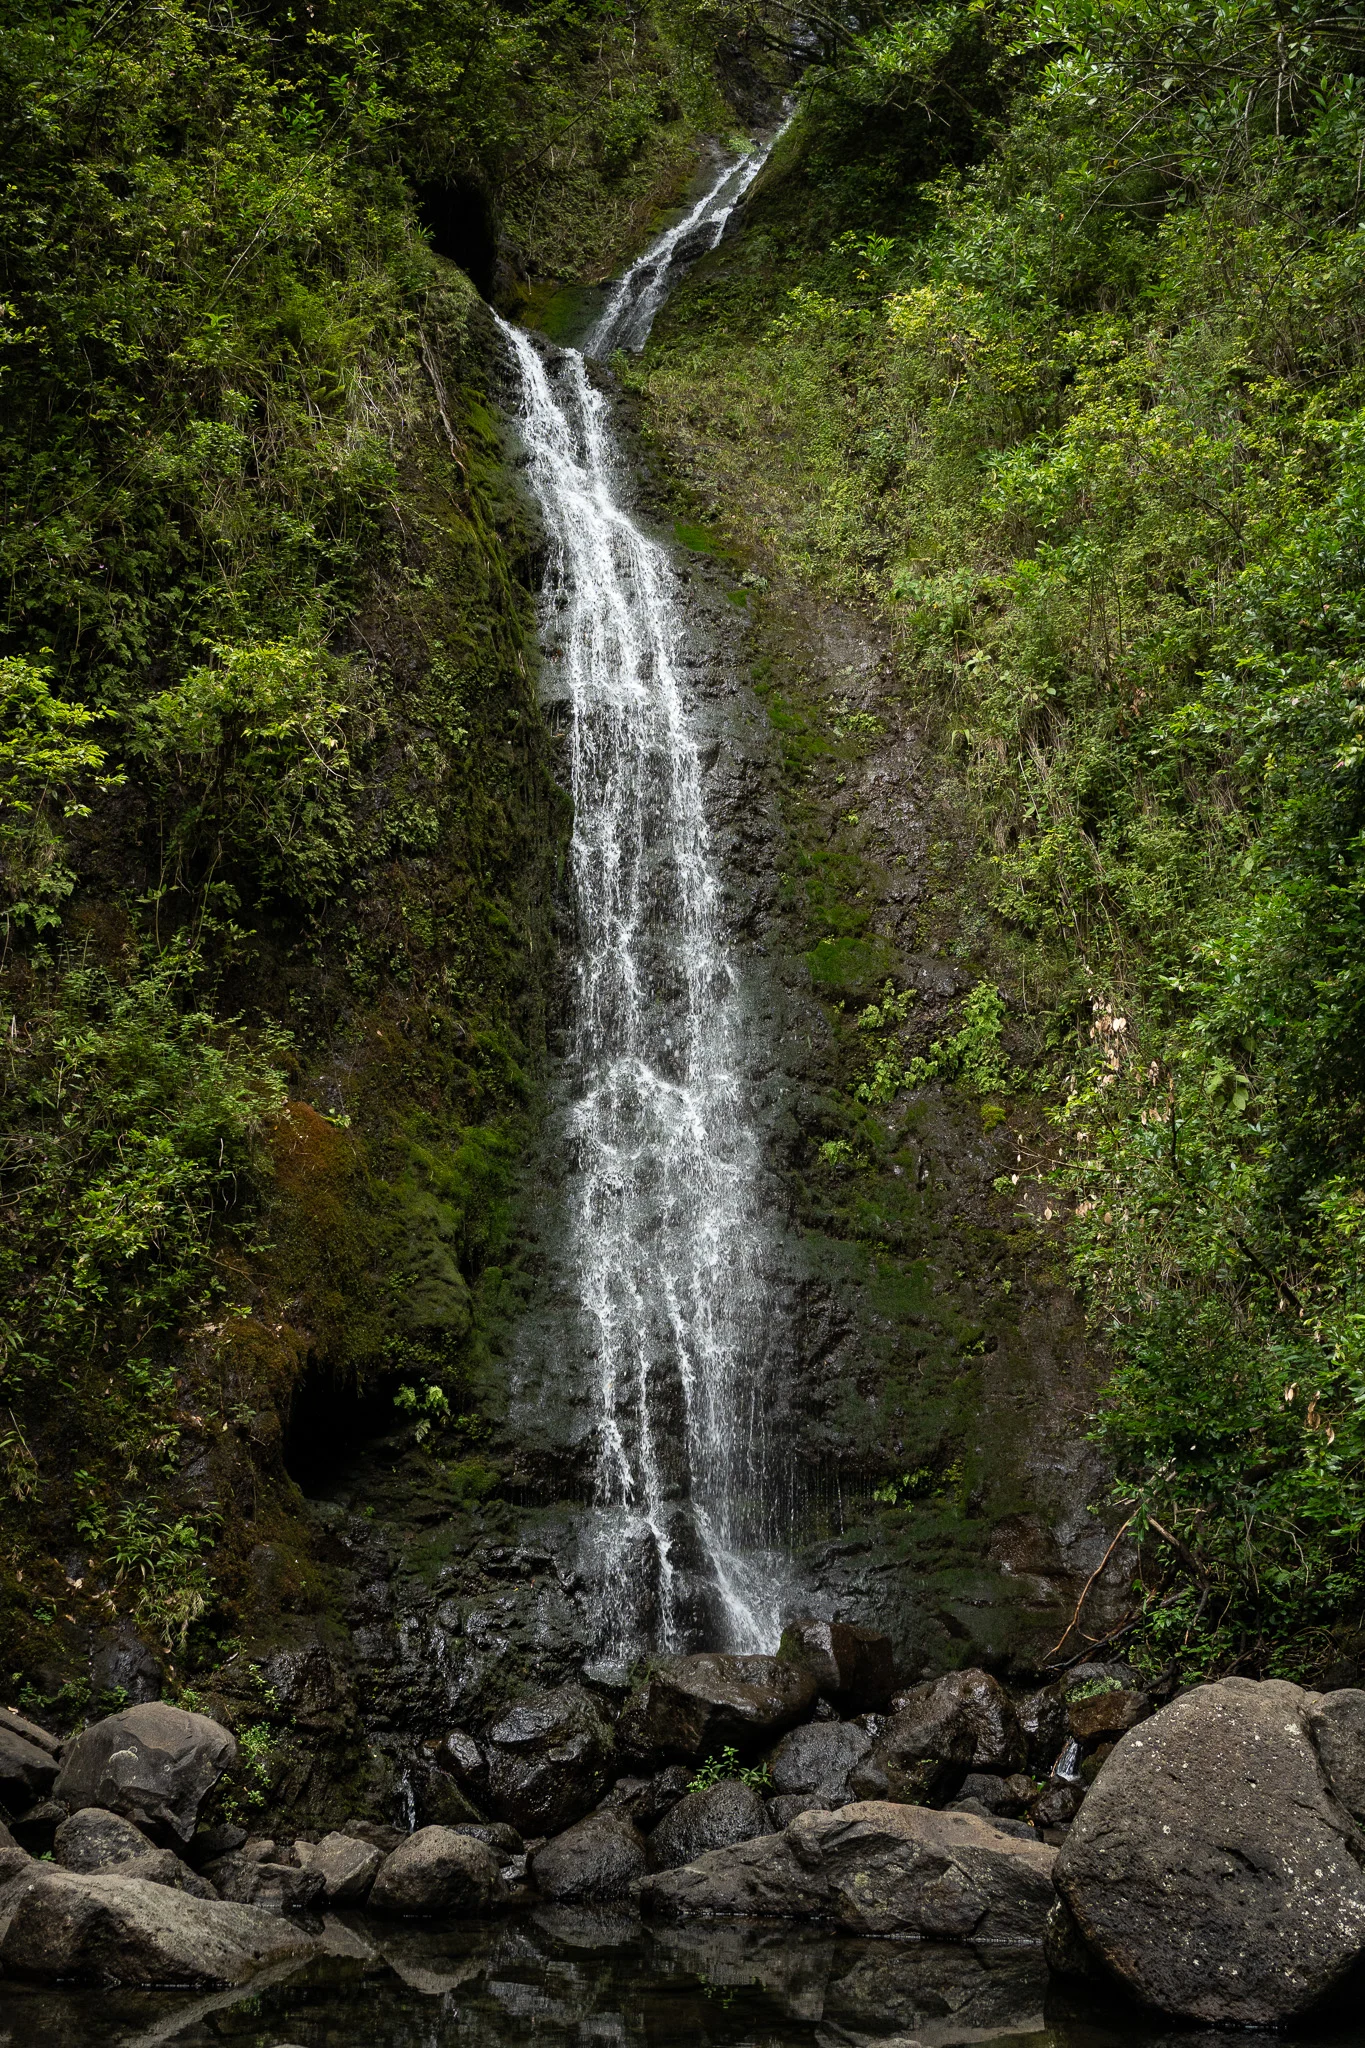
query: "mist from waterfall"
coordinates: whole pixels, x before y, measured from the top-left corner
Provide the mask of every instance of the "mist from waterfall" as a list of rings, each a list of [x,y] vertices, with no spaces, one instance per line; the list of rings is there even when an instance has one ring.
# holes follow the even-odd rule
[[[542,603],[542,646],[555,697],[567,704],[576,952],[565,1082],[571,1267],[591,1357],[596,1407],[595,1503],[582,1562],[599,1628],[598,1654],[616,1659],[705,1640],[737,1650],[775,1647],[781,1574],[765,1524],[768,1404],[762,1364],[771,1309],[761,1256],[760,1153],[744,1080],[740,994],[722,930],[720,877],[705,811],[697,730],[684,673],[688,628],[671,556],[626,511],[609,403],[576,350],[549,352],[503,324],[520,378],[519,427],[550,543]],[[758,168],[752,158],[727,170],[689,215],[630,270],[592,333],[595,348],[644,339],[688,230],[715,230]]]

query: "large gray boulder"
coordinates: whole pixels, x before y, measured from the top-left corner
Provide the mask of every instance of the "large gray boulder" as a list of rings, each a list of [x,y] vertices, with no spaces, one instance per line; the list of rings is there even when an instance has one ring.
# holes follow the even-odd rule
[[[450,1913],[480,1913],[488,1910],[500,1893],[500,1859],[487,1845],[446,1827],[432,1826],[418,1830],[386,1858],[374,1881],[369,1900],[370,1910],[402,1917],[425,1918]]]
[[[1358,1823],[1365,1823],[1365,1691],[1349,1688],[1315,1697],[1309,1709],[1308,1730],[1333,1793]]]
[[[59,1774],[59,1765],[54,1755],[20,1731],[17,1716],[0,1721],[0,1802],[12,1817],[23,1813],[50,1794]]]
[[[161,1884],[105,1874],[77,1874],[35,1863],[0,1892],[0,1966],[7,1976],[108,1985],[218,1989],[243,1984],[264,1967],[306,1957],[316,1945],[310,1935],[251,1907],[206,1902]]]
[[[257,1908],[272,1914],[320,1911],[325,1903],[325,1878],[320,1871],[235,1851],[206,1865],[203,1874],[221,1899]]]
[[[807,1669],[819,1692],[848,1714],[885,1710],[894,1688],[892,1649],[889,1637],[852,1624],[800,1618],[785,1625],[778,1654]]]
[[[640,1893],[645,1909],[673,1918],[698,1914],[779,1915],[828,1919],[850,1933],[993,1943],[1041,1942],[1054,1897],[1052,1871],[1056,1850],[1002,1831],[982,1817],[867,1801],[832,1812],[808,1812],[782,1833],[711,1852],[689,1865],[647,1878]]]
[[[160,1702],[139,1705],[90,1726],[67,1746],[52,1794],[71,1808],[102,1807],[130,1819],[153,1839],[173,1847],[190,1843],[202,1801],[236,1757],[236,1742],[229,1732],[210,1719]]]
[[[616,1813],[595,1813],[547,1843],[530,1857],[530,1875],[537,1890],[546,1898],[557,1903],[618,1899],[629,1895],[645,1874],[646,1852],[644,1839],[628,1819]]]
[[[853,1770],[851,1787],[859,1797],[918,1803],[941,1795],[964,1769],[1009,1773],[1022,1769],[1027,1747],[1012,1702],[997,1681],[982,1670],[967,1670],[916,1686],[893,1702],[893,1714],[882,1729],[868,1759]]]
[[[618,1724],[618,1738],[627,1755],[695,1760],[715,1754],[731,1744],[751,1749],[801,1720],[816,1701],[817,1685],[807,1669],[789,1659],[772,1656],[712,1653],[657,1658],[642,1688],[629,1701]]]
[[[300,1868],[322,1877],[324,1902],[329,1907],[360,1905],[366,1899],[383,1860],[382,1851],[347,1834],[332,1832],[316,1844],[301,1842],[294,1844]]]
[[[566,1685],[515,1706],[488,1730],[484,1751],[487,1759],[487,1799],[495,1814],[526,1836],[554,1835],[565,1829],[596,1806],[610,1779],[615,1753],[613,1732],[592,1695],[580,1686]]]
[[[808,1723],[789,1732],[777,1745],[768,1761],[769,1775],[776,1795],[808,1794],[830,1808],[849,1803],[855,1796],[849,1786],[849,1775],[868,1757],[874,1744],[866,1728],[857,1723]]]
[[[737,1779],[726,1779],[689,1794],[673,1807],[649,1837],[649,1866],[656,1870],[673,1868],[693,1861],[698,1856],[769,1832],[769,1824],[760,1795],[755,1788]]]
[[[77,1873],[106,1873],[163,1884],[209,1901],[217,1896],[215,1889],[169,1849],[156,1846],[128,1820],[99,1808],[84,1808],[66,1818],[54,1832],[52,1855],[58,1866]]]
[[[1312,1734],[1324,1700],[1289,1683],[1233,1678],[1192,1690],[1122,1737],[1092,1787],[1059,1855],[1056,1882],[1088,1951],[1138,1999],[1173,2017],[1231,2026],[1276,2026],[1306,2014],[1342,1980],[1365,1949],[1365,1842],[1329,1784]],[[1334,1735],[1347,1724],[1350,1708],[1325,1716]]]

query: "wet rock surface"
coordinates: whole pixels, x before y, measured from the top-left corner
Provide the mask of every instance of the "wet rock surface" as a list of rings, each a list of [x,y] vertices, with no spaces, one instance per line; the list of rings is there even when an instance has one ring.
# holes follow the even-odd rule
[[[529,1876],[537,1892],[552,1902],[611,1901],[630,1896],[646,1872],[646,1847],[644,1838],[626,1817],[609,1813],[590,1816],[554,1839],[529,1857]]]
[[[418,1830],[386,1858],[373,1883],[368,1903],[373,1912],[422,1919],[443,1914],[477,1914],[488,1911],[500,1894],[500,1864],[498,1856],[484,1844],[446,1828],[433,1826]]]
[[[830,1920],[851,1931],[985,1942],[1041,1941],[1055,1897],[1051,1872],[1056,1852],[1036,1841],[1008,1834],[979,1817],[864,1801],[831,1813],[805,1813],[782,1834],[709,1853],[686,1867],[647,1878],[641,1894],[645,1909],[675,1917],[699,1914],[781,1914]]]
[[[489,1729],[486,1740],[488,1802],[495,1814],[527,1836],[556,1834],[585,1815],[598,1802],[609,1781],[617,1747],[613,1731],[592,1695],[579,1686],[566,1686],[516,1705]]]
[[[892,1643],[886,1635],[842,1622],[803,1617],[787,1624],[782,1634],[778,1653],[808,1670],[818,1693],[842,1711],[850,1715],[885,1709],[894,1689],[894,1664]]]
[[[688,1794],[667,1813],[649,1836],[649,1862],[652,1870],[668,1869],[690,1862],[702,1854],[767,1833],[769,1825],[762,1798],[756,1788],[732,1778]]]
[[[1272,2027],[1311,2011],[1349,1972],[1365,1950],[1365,1846],[1345,1805],[1332,1790],[1312,1734],[1321,1698],[1279,1681],[1228,1680],[1196,1688],[1121,1738],[1081,1808],[1057,1860],[1056,1883],[1090,1954],[1135,1996],[1171,2016],[1215,2024]],[[1355,1701],[1325,1718],[1342,1731],[1355,1721]],[[1339,1768],[1350,1791],[1358,1753],[1348,1738],[1342,1745],[1353,1768]]]
[[[0,1890],[0,1962],[6,1975],[117,1985],[216,1987],[240,1985],[271,1964],[303,1958],[315,1948],[312,1936],[252,1907],[198,1900],[164,1885],[104,1874],[78,1874],[36,1866]]]
[[[333,1832],[316,1844],[300,1843],[296,1845],[296,1854],[302,1870],[320,1875],[323,1885],[323,1901],[328,1908],[364,1904],[383,1860],[382,1852],[378,1848],[341,1833]]]
[[[791,1661],[777,1656],[706,1653],[655,1659],[644,1685],[623,1710],[617,1730],[622,1751],[629,1755],[697,1760],[719,1752],[726,1745],[742,1745],[751,1751],[764,1736],[770,1738],[802,1719],[814,1704],[818,1689],[810,1672]]]
[[[157,1842],[184,1845],[193,1837],[201,1803],[236,1756],[236,1742],[228,1731],[206,1717],[158,1702],[141,1705],[94,1723],[66,1745],[53,1792],[71,1808],[100,1807],[125,1816]]]
[[[856,1722],[840,1723],[811,1723],[793,1730],[778,1743],[768,1760],[768,1770],[775,1795],[811,1794],[830,1807],[851,1802],[854,1797],[849,1781],[851,1775],[866,1759],[873,1749],[873,1738],[866,1726]]]
[[[86,1808],[71,1815],[55,1830],[52,1848],[53,1861],[62,1868],[79,1873],[104,1872],[164,1884],[202,1898],[214,1898],[216,1890],[170,1850],[155,1845],[127,1819],[103,1810]]]

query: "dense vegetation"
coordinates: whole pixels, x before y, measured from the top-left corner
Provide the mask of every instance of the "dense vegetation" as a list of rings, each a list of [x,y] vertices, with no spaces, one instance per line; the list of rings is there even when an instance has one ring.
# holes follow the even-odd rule
[[[486,388],[492,329],[472,286],[429,243],[513,291],[608,267],[694,158],[684,106],[697,64],[614,0],[235,9],[200,0],[98,6],[29,0],[8,11],[0,52],[0,564],[0,904],[5,1050],[0,1418],[8,1656],[51,1688],[85,1661],[85,1634],[127,1609],[163,1654],[212,1662],[232,1627],[244,1546],[290,1530],[278,1448],[305,1362],[458,1426],[484,1274],[494,1285],[508,1183],[542,1041],[549,883],[562,818],[533,701],[526,549]],[[233,1506],[261,1486],[251,1534]]]
[[[1143,1541],[1142,1621],[1126,1635],[1158,1664],[1317,1673],[1356,1653],[1365,1575],[1365,902],[1365,703],[1365,38],[1356,19],[1291,0],[1038,0],[1038,5],[899,8],[859,34],[829,23],[827,61],[806,76],[802,114],[751,209],[746,231],[677,302],[639,376],[657,427],[697,494],[774,573],[880,609],[935,748],[940,882],[924,926],[1009,992],[1035,1028],[1012,1027],[1057,1130],[1030,1167],[1067,1200],[1074,1263],[1114,1366],[1097,1428],[1118,1472],[1119,1523]],[[871,1100],[917,1079],[911,1028],[879,1037]],[[965,879],[951,879],[962,847],[977,849]]]

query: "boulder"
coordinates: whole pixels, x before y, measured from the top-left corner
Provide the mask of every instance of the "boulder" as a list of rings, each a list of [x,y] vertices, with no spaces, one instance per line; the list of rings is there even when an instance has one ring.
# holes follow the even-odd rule
[[[77,1874],[43,1865],[32,1865],[32,1874],[13,1879],[0,1896],[0,1965],[7,1976],[112,1985],[217,1989],[241,1985],[266,1966],[302,1959],[316,1946],[309,1935],[251,1907],[206,1902],[160,1884],[105,1874]]]
[[[863,1935],[913,1935],[929,1939],[992,1942],[1041,1942],[1054,1897],[1052,1874],[1055,1850],[1001,1830],[983,1818],[880,1802],[862,1802],[832,1812],[803,1814],[781,1834],[710,1852],[684,1867],[652,1875],[642,1886],[642,1905],[669,1918],[693,1914],[781,1915],[830,1919],[847,1932]]]
[[[882,1727],[869,1757],[851,1773],[850,1783],[854,1793],[916,1804],[940,1796],[965,1769],[1010,1772],[1019,1770],[1025,1759],[1025,1743],[1013,1705],[997,1681],[981,1670],[969,1670],[924,1683],[894,1700],[892,1717]]]
[[[776,1794],[812,1794],[831,1808],[851,1801],[854,1796],[849,1787],[849,1776],[868,1756],[874,1744],[866,1729],[857,1723],[811,1723],[794,1729],[782,1738],[768,1759],[769,1775]]]
[[[474,1737],[463,1731],[455,1730],[446,1735],[437,1753],[439,1763],[456,1781],[470,1798],[478,1803],[487,1793],[487,1759],[481,1746]]]
[[[55,1758],[59,1756],[62,1746],[60,1739],[13,1708],[2,1708],[0,1712],[0,1729],[6,1729]]]
[[[213,1720],[160,1702],[139,1705],[90,1726],[67,1746],[52,1794],[73,1809],[101,1806],[129,1818],[155,1840],[172,1847],[187,1844],[194,1835],[200,1803],[237,1756],[234,1738]]]
[[[689,1766],[676,1764],[668,1766],[649,1777],[625,1777],[617,1780],[601,1802],[600,1811],[620,1813],[646,1834],[687,1794],[692,1775]]]
[[[208,1864],[202,1873],[223,1900],[260,1909],[271,1914],[321,1911],[325,1902],[326,1886],[324,1874],[315,1868],[304,1868],[297,1864],[257,1859],[239,1850]]]
[[[1342,1980],[1365,1948],[1365,1848],[1348,1812],[1327,1784],[1311,1732],[1320,1697],[1285,1682],[1233,1679],[1195,1688],[1122,1737],[1091,1790],[1057,1859],[1057,1884],[1088,1949],[1132,1994],[1171,2017],[1232,2026],[1281,2026],[1308,2012]]]
[[[734,1743],[750,1750],[803,1719],[815,1702],[817,1687],[809,1671],[787,1659],[773,1656],[710,1653],[656,1659],[644,1684],[624,1708],[616,1733],[626,1755],[690,1761],[705,1758]]]
[[[374,1882],[369,1899],[370,1910],[402,1917],[433,1917],[447,1913],[476,1913],[488,1910],[499,1894],[499,1857],[487,1845],[446,1827],[433,1826],[417,1830],[385,1859]]]
[[[1357,1821],[1365,1824],[1365,1691],[1349,1688],[1321,1695],[1309,1709],[1309,1731],[1332,1791]]]
[[[76,1873],[108,1873],[165,1885],[209,1901],[217,1896],[215,1889],[170,1850],[156,1846],[128,1820],[98,1808],[84,1808],[64,1820],[54,1834],[52,1852],[56,1865]]]
[[[657,1870],[670,1869],[693,1861],[699,1855],[768,1833],[769,1824],[759,1792],[738,1779],[727,1779],[685,1796],[654,1829],[648,1843],[650,1868]]]
[[[1114,1688],[1080,1699],[1070,1699],[1067,1704],[1068,1733],[1075,1739],[1087,1745],[1117,1738],[1151,1714],[1151,1704],[1146,1694],[1138,1691]]]
[[[383,1856],[390,1854],[408,1839],[412,1831],[365,1819],[358,1819],[344,1823],[342,1832],[378,1848]]]
[[[59,1775],[59,1763],[49,1750],[28,1739],[6,1718],[0,1725],[0,1801],[11,1816],[25,1812],[37,1802],[49,1796]]]
[[[41,1801],[14,1817],[10,1825],[14,1840],[31,1855],[38,1856],[51,1853],[57,1829],[68,1817],[69,1810],[64,1802],[49,1799]]]
[[[323,1881],[323,1901],[329,1907],[359,1905],[366,1899],[383,1860],[381,1850],[350,1835],[332,1832],[316,1844],[300,1842],[295,1845],[301,1870],[319,1875]]]
[[[800,1618],[784,1627],[778,1654],[808,1671],[819,1693],[849,1714],[884,1710],[894,1690],[892,1647],[889,1637],[851,1624]]]
[[[831,1802],[811,1794],[796,1793],[792,1794],[781,1794],[765,1799],[764,1809],[770,1829],[781,1831],[802,1813],[813,1811],[832,1811]]]
[[[425,1757],[419,1757],[410,1764],[407,1773],[407,1783],[415,1825],[453,1825],[480,1822],[484,1818],[480,1808],[452,1774]]]
[[[645,1874],[646,1852],[644,1839],[630,1821],[614,1813],[595,1813],[550,1841],[529,1858],[529,1874],[538,1892],[556,1903],[618,1899],[629,1895]]]
[[[1036,1772],[1047,1775],[1068,1738],[1067,1710],[1065,1701],[1058,1687],[1048,1687],[1029,1696],[1017,1707],[1017,1720],[1024,1739],[1027,1763]]]
[[[524,1853],[524,1842],[518,1831],[508,1824],[499,1822],[485,1823],[460,1822],[452,1824],[452,1831],[482,1842],[500,1856],[515,1857]]]
[[[509,1822],[525,1836],[555,1835],[582,1817],[597,1804],[608,1782],[616,1750],[612,1730],[592,1695],[580,1686],[566,1685],[516,1706],[487,1732],[488,1801],[497,1817]]]
[[[952,1804],[956,1808],[966,1801],[997,1818],[1019,1818],[1035,1795],[1034,1782],[1024,1774],[1016,1774],[1006,1777],[972,1772],[964,1779]]]
[[[237,1824],[219,1823],[197,1830],[186,1850],[186,1858],[195,1869],[202,1869],[207,1863],[241,1848],[247,1842],[246,1830]]]

